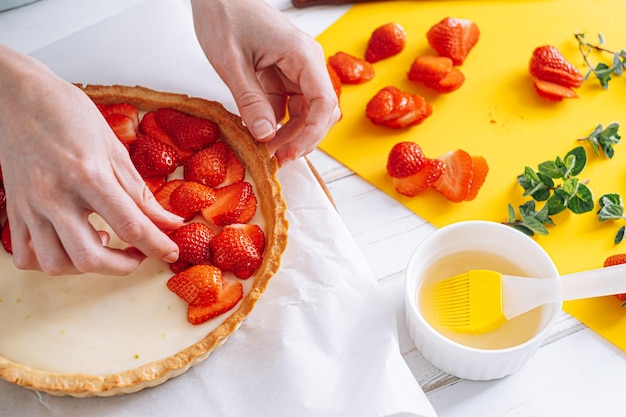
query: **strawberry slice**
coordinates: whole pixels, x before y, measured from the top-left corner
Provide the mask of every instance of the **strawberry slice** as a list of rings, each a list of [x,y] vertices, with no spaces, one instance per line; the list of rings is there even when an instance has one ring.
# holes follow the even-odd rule
[[[334,90],[338,100],[340,99],[342,91],[342,82],[334,68],[332,68],[327,62],[327,70]]]
[[[128,103],[118,103],[114,104],[96,104],[102,115],[107,119],[112,115],[122,115],[127,117],[131,120],[132,124],[132,130],[136,132],[138,131],[139,119],[138,109],[132,105]]]
[[[235,228],[222,228],[209,243],[211,251],[213,264],[225,272],[233,272],[239,279],[247,279],[251,277],[257,268],[261,265],[262,259],[262,255],[258,250],[255,244],[247,233],[242,230]]]
[[[222,292],[222,271],[217,267],[210,265],[194,265],[171,277],[167,282],[167,287],[182,299],[191,305],[209,305],[219,300]]]
[[[4,218],[6,214],[6,193],[3,185],[0,182],[0,218]]]
[[[7,253],[12,254],[12,248],[11,235],[9,221],[10,220],[6,219],[2,228],[2,230],[0,234],[0,239],[3,246],[3,247]]]
[[[131,143],[136,139],[137,135],[136,125],[133,120],[129,117],[125,115],[117,113],[114,113],[106,116],[105,115],[105,119],[119,140],[128,148]]]
[[[167,176],[164,175],[160,176],[144,177],[145,182],[148,187],[153,193],[153,194],[158,190],[159,190],[164,186],[167,181]]]
[[[185,181],[174,189],[171,193],[169,200],[171,206],[174,213],[188,220],[201,210],[213,204],[216,200],[215,192],[212,188],[195,182]]]
[[[464,201],[470,201],[475,199],[478,193],[485,181],[489,171],[489,167],[487,162],[485,158],[481,156],[476,156],[472,155],[472,177],[467,194]]]
[[[195,325],[201,324],[224,313],[225,313],[235,307],[238,302],[243,298],[243,287],[241,283],[233,280],[228,280],[224,279],[220,297],[217,301],[207,305],[194,305],[190,304],[188,308],[188,321]]]
[[[215,236],[215,232],[210,227],[203,223],[193,222],[184,225],[169,234],[170,239],[178,245],[179,249],[179,260],[185,262],[195,265],[209,263],[211,259],[209,245],[210,240]]]
[[[184,149],[175,144],[170,135],[158,124],[156,117],[156,112],[152,111],[145,114],[142,118],[139,124],[139,132],[140,132],[153,137],[158,140],[169,145],[177,151],[182,161],[186,160],[190,156],[194,153],[193,151]]]
[[[404,114],[385,122],[386,126],[391,128],[400,129],[420,124],[432,114],[432,107],[422,96],[416,95],[412,95],[411,97],[413,101],[413,108],[404,112]]]
[[[626,263],[626,254],[615,254],[606,258],[604,262],[603,267],[608,267]],[[622,306],[626,305],[626,293],[614,294],[614,298],[615,297],[622,302]]]
[[[225,228],[233,228],[241,230],[248,235],[259,252],[262,254],[264,250],[266,243],[265,235],[262,228],[258,224],[242,223],[237,223],[225,226]]]
[[[480,35],[479,27],[472,20],[450,17],[446,17],[438,23],[431,27],[427,33],[427,40],[430,45],[439,55],[451,58],[455,66],[462,65],[469,53],[477,43]]]
[[[430,159],[426,158],[419,171],[407,177],[397,178],[392,178],[393,183],[395,188],[398,193],[411,197],[414,197],[431,188],[441,175],[444,168],[443,162],[437,159]]]
[[[175,212],[170,202],[170,197],[173,191],[177,188],[184,183],[184,180],[178,179],[174,179],[167,182],[159,189],[154,193],[155,197],[162,207],[171,212]]]
[[[202,217],[207,221],[219,226],[223,226],[234,223],[246,223],[249,219],[252,208],[256,211],[256,207],[257,201],[252,186],[249,182],[243,181],[230,185],[215,190],[216,202],[209,206],[201,210]]]
[[[471,156],[463,150],[459,149],[449,152],[437,158],[444,163],[444,168],[439,178],[433,183],[433,188],[449,200],[453,202],[461,202],[466,198],[473,175],[473,161]]]
[[[432,80],[424,81],[424,86],[431,89],[435,90],[440,93],[450,93],[460,88],[464,83],[465,77],[461,71],[457,68],[453,68],[448,74],[441,79],[436,81]]]
[[[412,95],[399,89],[394,86],[387,86],[377,92],[370,100],[366,106],[365,112],[366,116],[372,123],[398,129],[413,126],[421,123],[432,114],[432,106],[422,97],[418,95]]]
[[[148,177],[172,174],[180,162],[180,156],[175,149],[168,145],[150,136],[140,133],[130,146],[130,157],[139,173],[144,177]]]
[[[447,57],[433,55],[423,55],[415,58],[408,72],[408,79],[412,81],[422,82],[429,81],[438,81],[445,77],[454,67],[453,60]]]
[[[162,108],[157,110],[155,116],[157,122],[170,137],[177,146],[184,150],[193,151],[198,151],[215,142],[219,137],[220,133],[219,128],[216,123],[207,119],[193,116],[171,108]]]
[[[584,80],[583,76],[575,66],[568,62],[558,49],[551,45],[545,45],[539,47],[534,50],[529,64],[529,72],[534,78],[572,88],[577,88],[581,86]]]
[[[231,148],[229,147],[228,151],[226,171],[225,178],[216,188],[220,188],[229,185],[231,185],[244,180],[246,172],[244,167],[240,160]]]
[[[334,55],[329,57],[327,62],[335,71],[343,84],[360,84],[370,80],[374,77],[375,73],[373,65],[365,60],[354,56],[344,52],[338,52]]]
[[[399,142],[393,146],[389,153],[386,166],[387,174],[394,178],[400,178],[407,177],[416,173],[421,169],[425,161],[425,157],[421,148],[417,143],[406,141],[408,142]]]
[[[538,95],[542,98],[549,101],[561,101],[567,98],[578,98],[578,95],[572,88],[551,82],[538,79],[539,78],[533,78],[533,84],[535,89]]]
[[[406,33],[404,28],[398,23],[394,22],[390,22],[375,29],[372,34],[368,42],[365,53],[365,60],[371,63],[377,62],[400,53],[404,48],[406,44]]]
[[[233,152],[226,143],[221,141],[213,144],[204,149],[199,151],[187,159],[184,163],[184,176],[185,180],[195,182],[212,187],[216,187],[224,181],[227,173],[229,158],[229,152]]]

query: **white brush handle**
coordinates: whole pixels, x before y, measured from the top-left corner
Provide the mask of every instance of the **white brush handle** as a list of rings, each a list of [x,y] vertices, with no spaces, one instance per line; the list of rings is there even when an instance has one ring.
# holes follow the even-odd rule
[[[555,302],[626,293],[626,264],[562,275],[563,276],[551,278],[532,278],[503,275],[503,311],[508,320],[539,306]]]
[[[563,301],[595,297],[622,293],[626,293],[626,264],[568,274],[561,276]]]

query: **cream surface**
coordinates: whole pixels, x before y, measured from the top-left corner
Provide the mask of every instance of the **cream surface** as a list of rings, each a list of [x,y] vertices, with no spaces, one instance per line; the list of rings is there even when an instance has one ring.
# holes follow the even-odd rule
[[[187,304],[168,289],[165,282],[173,275],[166,263],[149,258],[131,276],[115,277],[92,274],[77,276],[49,276],[41,272],[20,270],[15,267],[9,254],[0,249],[0,356],[35,369],[64,373],[77,373],[104,375],[132,369],[150,362],[168,357],[201,340],[228,317],[228,313],[200,325],[192,325],[187,322]],[[252,222],[265,226],[259,209]],[[91,221],[100,228],[110,229],[96,216]],[[253,278],[243,281],[245,296],[249,292]],[[111,246],[120,246],[121,242],[112,234]],[[234,274],[225,274],[234,279]]]

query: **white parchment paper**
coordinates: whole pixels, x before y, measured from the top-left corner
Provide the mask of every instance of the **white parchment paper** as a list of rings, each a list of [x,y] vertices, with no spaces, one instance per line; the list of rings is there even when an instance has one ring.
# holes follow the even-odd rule
[[[253,312],[225,344],[202,363],[182,375],[156,387],[120,397],[81,399],[49,396],[0,381],[0,416],[186,416],[194,414],[205,416],[436,416],[434,411],[400,355],[398,346],[394,311],[382,303],[377,284],[358,248],[305,162],[300,160],[281,169],[279,176],[288,206],[289,242],[279,271]],[[189,94],[223,102],[229,110],[236,112],[230,93],[207,63],[195,39],[188,7],[182,2],[174,0],[148,0],[119,15],[90,27],[33,53],[68,81],[85,83],[143,85],[151,88]]]

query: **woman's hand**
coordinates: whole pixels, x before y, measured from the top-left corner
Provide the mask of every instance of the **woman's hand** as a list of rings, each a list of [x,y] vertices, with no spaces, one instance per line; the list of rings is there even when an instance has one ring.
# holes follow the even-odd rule
[[[14,262],[18,268],[40,270],[53,275],[92,272],[122,276],[135,270],[146,256],[172,262],[178,258],[178,248],[161,230],[173,229],[182,225],[182,220],[162,208],[135,169],[125,148],[115,136],[94,104],[80,89],[60,79],[37,61],[0,45],[0,159],[7,199],[7,214],[9,218]],[[108,247],[109,234],[93,227],[87,217],[96,212],[130,248],[120,249]]]
[[[192,0],[195,28],[198,39],[209,61],[232,92],[244,122],[256,139],[262,142],[267,142],[271,152],[275,153],[279,163],[297,158],[311,152],[340,117],[338,101],[330,81],[322,48],[314,39],[294,26],[286,17],[262,0]],[[279,129],[276,128],[288,112],[289,120]]]

